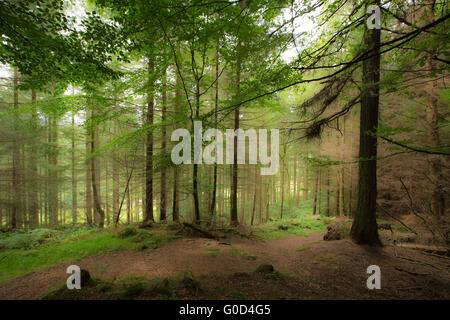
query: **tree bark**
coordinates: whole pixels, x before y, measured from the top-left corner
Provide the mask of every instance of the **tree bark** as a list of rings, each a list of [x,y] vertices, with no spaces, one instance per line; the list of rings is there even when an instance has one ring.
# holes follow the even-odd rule
[[[58,156],[58,150],[57,145],[58,141],[57,130],[57,123],[56,116],[52,115],[50,118],[50,124],[49,131],[51,144],[50,149],[51,149],[50,156],[50,166],[51,164],[50,172],[49,209],[50,226],[55,228],[58,224],[58,176],[57,172]]]
[[[112,189],[113,196],[112,194],[113,208],[113,220],[117,222],[117,216],[119,212],[119,188],[120,180],[119,170],[118,159],[119,161],[117,146],[113,145],[112,158],[112,185],[113,191]],[[117,136],[119,134],[119,130],[118,121],[114,119],[114,136]],[[118,111],[117,101],[114,108],[117,113]]]
[[[161,121],[163,122],[162,129],[162,133],[161,151],[164,155],[166,151],[166,126],[164,123],[167,118],[166,112],[167,114],[167,79],[166,72],[165,70],[162,82],[162,116]],[[160,221],[166,221],[166,205],[167,201],[166,196],[167,198],[166,183],[166,174],[165,163],[161,171],[161,190],[160,213]]]
[[[194,160],[193,169],[193,189],[194,211],[194,222],[199,224],[200,220],[200,206],[199,201],[198,180],[198,165]],[[196,82],[196,90],[195,94],[196,104],[196,113],[195,115],[197,119],[199,118],[200,106],[200,81],[197,77]]]
[[[174,182],[173,186],[172,207],[172,218],[174,222],[179,222],[179,180],[180,170],[179,166],[175,165],[173,167],[173,176]],[[179,74],[177,71],[176,75],[175,92],[175,105],[174,103],[175,112],[174,112],[177,117],[177,122],[181,121],[181,110],[182,104],[181,106],[182,90],[181,92],[182,82]]]
[[[215,84],[214,109],[214,119],[215,127],[217,130],[218,120],[218,110],[219,88],[219,78],[218,80],[219,74],[219,47],[217,44],[215,67],[215,76],[216,80]],[[214,164],[213,173],[213,187],[211,204],[210,209],[210,218],[213,222],[215,211],[216,204],[217,184],[217,163],[218,161],[217,154],[214,155],[216,160]]]
[[[21,228],[21,204],[19,186],[19,170],[20,156],[19,143],[17,138],[19,135],[17,126],[18,127],[19,118],[16,113],[14,116],[14,137],[12,157],[12,187],[13,195],[12,204],[11,221],[11,225],[12,229],[16,229],[17,227]],[[14,89],[14,110],[17,110],[19,106],[18,78],[18,72],[16,68],[14,71],[13,85]]]
[[[75,114],[76,113],[72,112],[72,129],[71,144],[72,142],[71,151],[72,173],[72,223],[75,224],[77,223],[77,205],[78,207],[77,200],[77,179],[75,163],[75,152],[76,154],[75,147]]]
[[[316,172],[315,176],[315,180],[313,194],[313,215],[316,215],[317,210],[318,192],[319,174],[319,169],[317,169]]]
[[[327,167],[327,203],[326,216],[330,216],[331,212],[330,201],[330,169],[331,168]]]
[[[92,154],[90,161],[91,167],[91,180],[93,196],[96,221],[99,227],[102,228],[104,227],[105,213],[101,205],[99,186],[99,172],[96,161],[96,156],[93,155],[96,151],[96,147],[98,143],[98,130],[95,126],[95,128],[90,128],[91,138],[91,150]]]
[[[234,159],[232,169],[232,178],[231,199],[230,224],[235,226],[239,224],[238,220],[237,203],[238,181],[238,172],[237,153],[238,147],[237,149],[238,138],[236,134],[234,137]],[[242,58],[242,40],[240,34],[238,34],[237,54],[236,65],[236,101],[239,102],[241,98],[240,95],[241,68]],[[234,113],[234,127],[235,133],[239,128],[239,118],[240,108],[236,106]],[[247,2],[248,1],[244,0],[239,3],[240,10],[242,11],[247,7]]]
[[[374,134],[378,128],[379,104],[380,57],[380,41],[381,31],[377,29],[370,30],[366,27],[364,37],[364,47],[368,50],[372,50],[372,56],[363,62],[363,85],[361,95],[360,131],[359,168],[358,199],[357,209],[351,230],[351,236],[353,241],[358,244],[364,244],[374,246],[382,246],[379,238],[376,217],[377,181],[377,139]],[[380,1],[376,0],[366,4],[367,7],[370,4],[380,5]]]
[[[308,191],[309,193],[308,187],[308,168],[306,162],[304,165],[303,173],[304,177],[304,181],[303,185],[304,185],[303,195],[303,199],[305,202],[308,198]]]
[[[291,184],[289,170],[289,159],[286,160],[288,160],[287,163],[285,170],[286,170],[287,182],[288,201],[289,203],[289,217],[292,218],[293,214],[292,200],[291,193]]]
[[[153,210],[153,128],[150,128],[147,133],[146,150],[146,201],[144,218],[144,222],[154,221]],[[154,105],[154,93],[153,82],[151,79],[149,82],[148,95],[147,114],[146,125],[151,126],[153,125]],[[154,69],[154,58],[149,56],[148,69],[148,73],[150,77],[153,77]]]
[[[253,204],[252,208],[251,221],[250,225],[253,226],[254,222],[255,211],[256,207],[257,187],[257,171],[255,167],[254,172],[255,172],[254,179],[254,189]]]
[[[426,113],[427,128],[430,147],[435,148],[440,147],[441,143],[439,128],[439,110],[438,105],[439,95],[438,84],[436,77],[433,73],[436,68],[435,54],[433,53],[427,56],[426,66],[429,71],[429,77],[431,81],[427,82],[426,91],[427,96]],[[431,209],[436,219],[439,220],[445,213],[445,196],[443,183],[445,180],[442,173],[442,156],[438,155],[428,155],[429,171],[429,176],[432,183],[432,188]],[[430,4],[426,5],[427,23],[433,22],[435,17],[434,10],[434,1]]]
[[[86,190],[85,203],[86,217],[86,221],[88,225],[92,225],[93,221],[92,220],[92,199],[91,166],[89,162],[88,161],[86,168]],[[91,149],[90,136],[89,131],[86,135],[86,156],[89,156],[91,153]],[[86,122],[88,122],[89,118],[89,112],[87,109],[86,114]]]

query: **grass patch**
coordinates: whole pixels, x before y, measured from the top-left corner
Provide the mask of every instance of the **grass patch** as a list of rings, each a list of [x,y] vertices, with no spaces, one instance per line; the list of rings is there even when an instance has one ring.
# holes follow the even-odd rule
[[[47,242],[38,246],[27,249],[23,248],[19,249],[4,249],[0,251],[0,283],[5,281],[32,271],[41,269],[62,263],[73,263],[84,257],[101,253],[109,253],[116,250],[127,249],[132,249],[139,245],[143,245],[147,248],[155,248],[159,247],[164,243],[170,241],[174,237],[168,236],[156,235],[144,230],[138,230],[134,235],[130,235],[126,237],[119,237],[110,231],[105,231],[99,232],[95,230],[86,232],[82,234],[60,239],[61,238],[49,238]]]
[[[255,227],[255,233],[257,237],[264,241],[278,240],[288,235],[301,235],[306,236],[314,232],[323,232],[327,224],[329,224],[332,218],[328,217],[313,218],[312,215],[306,214],[298,214],[292,218],[289,218],[268,222],[262,225]]]
[[[130,276],[119,284],[115,284],[109,281],[101,279],[93,279],[90,285],[82,287],[80,290],[68,290],[65,283],[53,290],[52,290],[43,297],[44,300],[91,300],[95,299],[102,300],[130,300],[139,298],[164,299],[174,299],[176,297],[173,291],[176,282],[172,283],[167,279],[163,279],[157,278],[149,281],[144,278]]]
[[[336,256],[332,254],[327,254],[320,256],[317,260],[326,264],[329,265],[331,270],[335,270],[332,268],[337,267],[338,267],[343,264],[342,260]]]
[[[54,289],[42,297],[43,300],[75,300],[98,299],[98,300],[112,298],[113,294],[114,285],[110,282],[106,280],[100,279],[92,279],[91,284],[82,288],[78,290],[77,289],[69,290],[65,283]]]
[[[310,248],[310,246],[306,244],[296,249],[297,252],[301,252],[306,250]]]
[[[145,287],[144,283],[138,282],[137,282],[125,286],[120,296],[120,299],[127,300],[133,299],[139,296],[145,289]]]
[[[257,259],[256,255],[253,254],[247,251],[235,248],[231,248],[230,251],[230,253],[237,256],[242,257],[245,259],[250,260],[255,260]]]
[[[216,258],[219,251],[219,249],[215,248],[208,248],[204,250],[205,254],[206,254],[211,257]]]

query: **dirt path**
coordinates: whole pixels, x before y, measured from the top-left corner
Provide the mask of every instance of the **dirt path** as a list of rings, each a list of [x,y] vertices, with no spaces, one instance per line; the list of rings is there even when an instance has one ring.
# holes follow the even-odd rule
[[[141,276],[150,279],[157,277],[174,277],[188,270],[195,275],[226,275],[238,272],[247,272],[261,264],[266,263],[274,265],[275,269],[281,272],[293,275],[308,282],[308,288],[317,295],[305,297],[338,298],[371,298],[375,294],[366,289],[367,267],[373,264],[379,265],[382,271],[382,290],[375,296],[379,298],[449,298],[450,286],[449,259],[426,255],[410,249],[388,247],[381,249],[374,249],[355,245],[347,240],[328,242],[322,241],[322,234],[313,234],[309,236],[298,236],[292,235],[280,240],[265,242],[240,238],[227,239],[222,242],[200,238],[181,238],[155,250],[139,251],[126,250],[104,255],[97,255],[85,258],[75,264],[90,271],[92,276],[117,281],[126,276]],[[66,280],[68,276],[65,272],[69,264],[58,266],[24,275],[0,285],[0,299],[37,299]]]

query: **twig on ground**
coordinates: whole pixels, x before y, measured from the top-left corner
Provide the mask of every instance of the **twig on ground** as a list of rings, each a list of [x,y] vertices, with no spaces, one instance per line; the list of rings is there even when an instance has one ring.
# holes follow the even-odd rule
[[[396,270],[407,273],[413,275],[417,275],[422,276],[431,275],[427,273],[418,273],[406,270],[407,269],[403,269],[399,267],[395,267]]]

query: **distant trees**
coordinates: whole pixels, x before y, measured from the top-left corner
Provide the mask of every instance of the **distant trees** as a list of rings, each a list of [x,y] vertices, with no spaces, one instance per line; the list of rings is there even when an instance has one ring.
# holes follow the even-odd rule
[[[251,1],[203,3],[199,1],[118,1],[96,0],[91,7],[107,18],[91,11],[83,20],[80,32],[65,15],[62,1],[47,2],[50,25],[42,23],[46,9],[33,9],[37,2],[0,3],[3,34],[7,37],[0,52],[1,61],[15,67],[15,72],[0,89],[0,106],[5,113],[0,120],[4,142],[0,158],[2,182],[0,220],[13,228],[83,222],[102,227],[113,222],[191,221],[221,224],[257,224],[272,218],[294,218],[298,212],[354,217],[351,234],[355,243],[379,245],[376,220],[378,164],[382,139],[403,151],[429,153],[427,179],[431,184],[431,210],[437,218],[445,214],[446,172],[441,159],[447,155],[445,133],[439,130],[443,120],[439,73],[447,70],[443,24],[446,20],[448,8],[441,4],[418,2],[419,11],[413,6],[392,1],[382,7],[382,30],[368,29],[366,25],[368,5],[380,5],[379,1],[348,2],[344,0],[334,0],[311,3],[307,1]],[[281,164],[279,172],[272,177],[259,176],[254,167],[237,163],[238,136],[234,137],[233,165],[175,165],[170,162],[171,130],[181,127],[193,131],[193,122],[203,121],[204,128],[281,128]],[[390,94],[404,94],[401,85],[412,86],[409,76],[413,71],[426,78],[425,95],[411,98],[425,98],[426,141],[421,146],[411,146],[407,130],[393,121],[398,115],[386,116],[382,98]],[[295,19],[315,15],[318,38],[296,32]],[[297,55],[288,63],[280,57],[288,47],[297,48]],[[421,17],[418,21],[407,21],[413,11]],[[412,71],[411,60],[426,69]],[[30,120],[31,130],[19,125],[22,120]],[[64,94],[69,82],[72,86],[72,95]],[[418,115],[412,115],[413,123],[418,123]],[[289,11],[290,15],[280,13],[280,8]],[[67,207],[72,214],[66,217]]]

